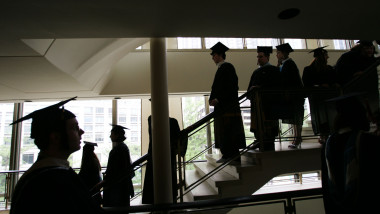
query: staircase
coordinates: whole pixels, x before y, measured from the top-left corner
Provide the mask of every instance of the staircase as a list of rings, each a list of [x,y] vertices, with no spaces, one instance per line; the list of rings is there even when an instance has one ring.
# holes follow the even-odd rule
[[[318,170],[320,170],[320,144],[315,142],[302,143],[302,148],[294,150],[288,148],[288,142],[276,143],[276,151],[266,152],[260,152],[257,150],[251,150],[242,156],[242,160],[240,165],[228,165],[195,188],[185,197],[185,201],[196,201],[210,199],[217,199],[229,197],[246,196],[251,195],[259,189],[274,177],[282,174]],[[194,163],[195,170],[186,170],[186,185],[188,186],[198,180],[203,176],[208,173],[220,164],[215,162],[222,156],[214,154],[207,154],[207,162]]]

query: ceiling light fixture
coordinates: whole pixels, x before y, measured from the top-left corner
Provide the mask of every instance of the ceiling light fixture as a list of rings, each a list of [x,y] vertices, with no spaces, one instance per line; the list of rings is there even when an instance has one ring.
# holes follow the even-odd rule
[[[299,15],[300,14],[300,10],[297,8],[288,8],[290,9],[283,10],[283,11],[279,13],[278,18],[284,20],[293,18]]]

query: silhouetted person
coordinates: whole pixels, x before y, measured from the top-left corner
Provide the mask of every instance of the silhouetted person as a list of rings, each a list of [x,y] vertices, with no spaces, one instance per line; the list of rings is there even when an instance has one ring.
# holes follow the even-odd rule
[[[280,117],[283,123],[290,124],[294,125],[294,138],[293,142],[289,146],[289,148],[298,148],[301,144],[302,140],[302,136],[301,136],[303,120],[304,112],[304,96],[299,90],[303,89],[303,84],[297,66],[293,60],[289,57],[289,53],[293,52],[293,50],[289,44],[287,43],[276,46],[277,50],[278,65],[280,69],[280,73],[281,87],[286,90],[294,90],[291,92],[286,92],[282,98],[283,108],[283,113]]]
[[[335,73],[333,67],[327,64],[327,59],[329,58],[327,50],[323,49],[327,46],[316,48],[308,53],[313,53],[314,58],[311,64],[305,67],[303,72],[302,79],[305,89],[309,89],[313,90],[308,93],[313,131],[315,135],[319,134],[320,136],[319,142],[324,143],[330,133],[330,128],[328,122],[327,114],[324,101],[333,97],[337,96],[336,80]],[[331,91],[327,91],[328,88],[336,92]]]
[[[83,147],[83,152],[82,157],[81,166],[80,170],[78,174],[82,179],[88,189],[89,190],[90,190],[97,184],[102,181],[101,174],[101,166],[98,158],[94,152],[94,147],[98,145],[96,143],[88,142],[84,141],[85,145]],[[95,195],[94,194],[93,198],[95,202],[98,206],[100,206],[102,202],[101,194],[99,193]]]
[[[210,106],[214,106],[214,110],[217,114],[214,121],[215,148],[219,148],[222,154],[222,158],[216,162],[222,163],[238,154],[240,148],[245,148],[245,136],[240,107],[238,99],[238,78],[234,67],[231,63],[225,62],[226,54],[224,53],[230,49],[219,42],[211,48],[212,52],[212,59],[218,67],[215,75],[209,100]],[[240,158],[237,158],[236,161],[240,161]]]
[[[262,121],[256,121],[258,120],[255,116],[257,107],[255,105],[255,100],[253,100],[253,94],[247,96],[251,101],[251,124],[250,131],[254,133],[257,142],[263,141],[265,146],[261,147],[266,151],[275,149],[274,142],[279,130],[279,126],[278,119],[275,114],[274,109],[278,101],[276,96],[272,93],[261,93],[260,96],[262,110],[261,115]],[[251,77],[247,91],[254,89],[260,90],[261,89],[275,89],[278,83],[279,73],[279,68],[270,64],[269,61],[269,57],[273,50],[271,46],[267,47],[263,46],[257,46],[257,63],[260,67],[254,71]],[[263,129],[263,133],[260,133],[258,129],[258,122],[264,125]],[[256,149],[260,145],[256,144],[252,149]]]
[[[376,58],[374,56],[375,48],[372,41],[360,40],[357,45],[352,48],[349,52],[345,53],[339,58],[335,67],[337,76],[337,81],[341,86],[345,93],[354,92],[364,92],[366,93],[365,97],[368,101],[370,108],[370,114],[374,117],[379,116],[379,91],[378,76],[376,67],[375,67],[365,74],[364,72],[373,64],[376,62]],[[350,84],[351,81],[355,81],[356,83]],[[373,118],[370,119],[375,122]]]
[[[336,102],[336,107],[337,115],[335,119],[335,133],[330,136],[323,151],[325,156],[322,162],[322,182],[324,194],[325,209],[327,214],[334,213],[372,213],[378,211],[378,195],[380,188],[375,167],[380,164],[380,160],[378,153],[380,146],[380,137],[367,132],[370,128],[366,110],[355,94],[349,94],[330,100]]]
[[[113,145],[113,147],[109,154],[107,166],[104,177],[103,204],[104,207],[113,207],[130,206],[130,197],[134,197],[134,190],[133,186],[132,179],[134,175],[133,169],[131,169],[131,161],[130,152],[128,146],[122,141],[126,140],[125,133],[124,129],[128,128],[118,125],[111,125],[113,126],[110,137]]]
[[[148,117],[149,135],[149,146],[147,159],[146,170],[144,180],[144,184],[142,196],[142,204],[154,204],[154,186],[153,165],[152,156],[153,152],[152,143],[153,143],[152,138],[152,131],[151,116]],[[170,138],[171,160],[171,167],[172,189],[173,203],[177,202],[177,175],[176,171],[177,167],[176,163],[176,158],[178,146],[178,141],[180,129],[178,122],[175,118],[169,118],[170,132]],[[180,155],[185,156],[185,152]],[[182,151],[187,148],[181,148]]]
[[[62,214],[73,213],[77,214],[88,213],[98,213],[100,210],[93,202],[88,190],[80,178],[69,165],[67,158],[74,152],[80,149],[81,137],[84,132],[79,126],[74,114],[67,110],[59,107],[75,98],[73,98],[36,111],[12,123],[13,124],[32,118],[31,131],[31,137],[40,151],[37,160],[21,177],[16,186],[12,199],[12,203],[10,213],[14,214],[23,213],[57,213]]]

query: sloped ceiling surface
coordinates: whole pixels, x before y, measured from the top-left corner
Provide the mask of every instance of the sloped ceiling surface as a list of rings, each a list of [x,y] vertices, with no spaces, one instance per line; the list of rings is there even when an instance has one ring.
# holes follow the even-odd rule
[[[20,42],[12,40],[13,45],[19,47],[16,49],[3,50],[0,59],[0,86],[4,89],[0,91],[0,100],[19,100],[46,99],[76,95],[84,97],[98,96],[99,92],[108,81],[112,66],[123,57],[140,45],[146,43],[149,39],[128,38],[128,39],[39,39],[35,41],[34,39],[20,40]],[[4,44],[7,41],[2,40]]]
[[[4,0],[0,2],[0,90],[0,101],[12,99],[35,99],[68,97],[75,93],[80,96],[98,96],[112,78],[112,66],[132,50],[148,41],[150,37],[241,37],[264,38],[307,38],[330,39],[380,39],[379,16],[380,1],[366,0],[354,3],[340,0],[336,1],[323,0],[316,2],[297,0],[282,1],[278,0],[268,1],[228,0],[210,1],[202,1],[198,0],[188,1],[169,0],[165,1],[149,0],[134,1],[118,0]],[[299,15],[291,19],[282,20],[278,18],[278,13],[289,8],[296,8],[300,10]]]

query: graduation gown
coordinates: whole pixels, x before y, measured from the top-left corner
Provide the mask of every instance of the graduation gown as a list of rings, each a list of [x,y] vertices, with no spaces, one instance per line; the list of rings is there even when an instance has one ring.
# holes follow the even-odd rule
[[[330,136],[326,143],[324,159],[322,163],[322,181],[326,214],[335,213],[371,213],[378,209],[378,198],[376,195],[380,190],[378,179],[375,175],[373,166],[378,166],[380,163],[380,159],[377,154],[380,148],[380,137],[372,134],[357,130],[351,130],[347,129],[345,133],[341,131]]]
[[[121,142],[110,151],[107,166],[105,173],[104,179],[106,183],[104,188],[103,195],[103,206],[107,207],[122,206],[130,206],[130,197],[134,197],[134,190],[132,180],[134,173],[130,167],[132,162],[131,161],[129,149],[127,145],[123,142]]]
[[[154,204],[154,187],[153,180],[154,182],[153,172],[152,149],[152,135],[151,116],[148,117],[149,135],[149,145],[147,162],[142,196],[142,204]],[[176,163],[177,146],[180,130],[178,122],[175,118],[169,118],[170,132],[170,139],[171,155],[172,185],[173,202],[175,202],[177,197],[177,182]],[[183,146],[185,147],[184,150],[186,145],[181,145],[181,149],[183,152]],[[183,157],[186,152],[185,150]]]
[[[62,214],[71,213],[75,214],[90,213],[100,213],[100,209],[95,206],[87,188],[80,178],[71,167],[60,164],[60,160],[49,158],[43,159],[42,161],[40,157],[37,161],[20,179],[17,184],[14,192],[12,196],[12,201],[10,213],[12,214],[31,213],[53,213]]]
[[[304,68],[302,79],[305,88],[313,89],[313,92],[307,94],[309,100],[312,126],[314,134],[329,135],[331,128],[329,127],[329,123],[328,114],[326,109],[326,105],[325,101],[331,98],[338,96],[338,91],[335,87],[336,80],[335,76],[335,72],[332,66],[327,65],[324,69],[317,69],[314,63],[313,64]],[[328,85],[328,87],[321,87],[321,85]],[[328,91],[326,89],[332,89]]]
[[[82,162],[87,160],[87,163],[83,164],[83,162],[79,173],[78,174],[88,189],[89,191],[97,184],[102,181],[101,174],[101,166],[99,162],[99,160],[94,152],[84,151],[82,156]],[[93,197],[94,200],[97,205],[100,206],[102,201],[101,194],[99,193]],[[87,156],[85,160],[83,157]],[[85,152],[89,152],[86,155]]]
[[[263,118],[264,130],[264,139],[268,139],[273,142],[275,137],[278,133],[278,120],[276,112],[278,111],[277,106],[278,95],[271,93],[260,93],[261,101],[262,111],[261,117]],[[269,63],[255,70],[252,75],[249,84],[247,91],[253,86],[258,86],[262,89],[272,89],[276,88],[278,84],[279,72],[279,68],[269,64]],[[257,124],[257,120],[255,116],[256,112],[256,108],[255,103],[252,96],[247,97],[251,100],[251,125],[250,130],[255,133],[255,137],[259,140],[259,136]]]
[[[354,79],[356,73],[364,71],[377,60],[373,57],[366,57],[361,55],[359,51],[354,51],[352,50],[346,53],[345,53],[339,58],[335,67],[336,71],[337,78],[337,82],[343,87],[345,87],[347,83]],[[367,99],[372,113],[375,114],[379,112],[379,84],[378,75],[375,68],[371,71],[369,75],[349,87],[344,89],[344,93],[357,92],[364,92]]]
[[[219,103],[213,108],[217,115],[214,120],[215,148],[220,148],[223,158],[230,158],[239,152],[239,148],[245,148],[245,137],[243,124],[241,114],[238,98],[238,78],[234,66],[230,63],[225,62],[220,65],[215,75],[209,100],[217,99]],[[217,113],[223,111],[225,113]]]
[[[298,125],[302,125],[303,121],[304,107],[304,96],[305,96],[302,92],[298,92],[292,91],[294,92],[286,92],[284,93],[280,102],[281,108],[282,108],[279,116],[282,120],[283,123]],[[293,60],[290,58],[286,60],[280,68],[280,73],[281,87],[286,90],[300,90],[303,88],[303,84],[297,66]]]

